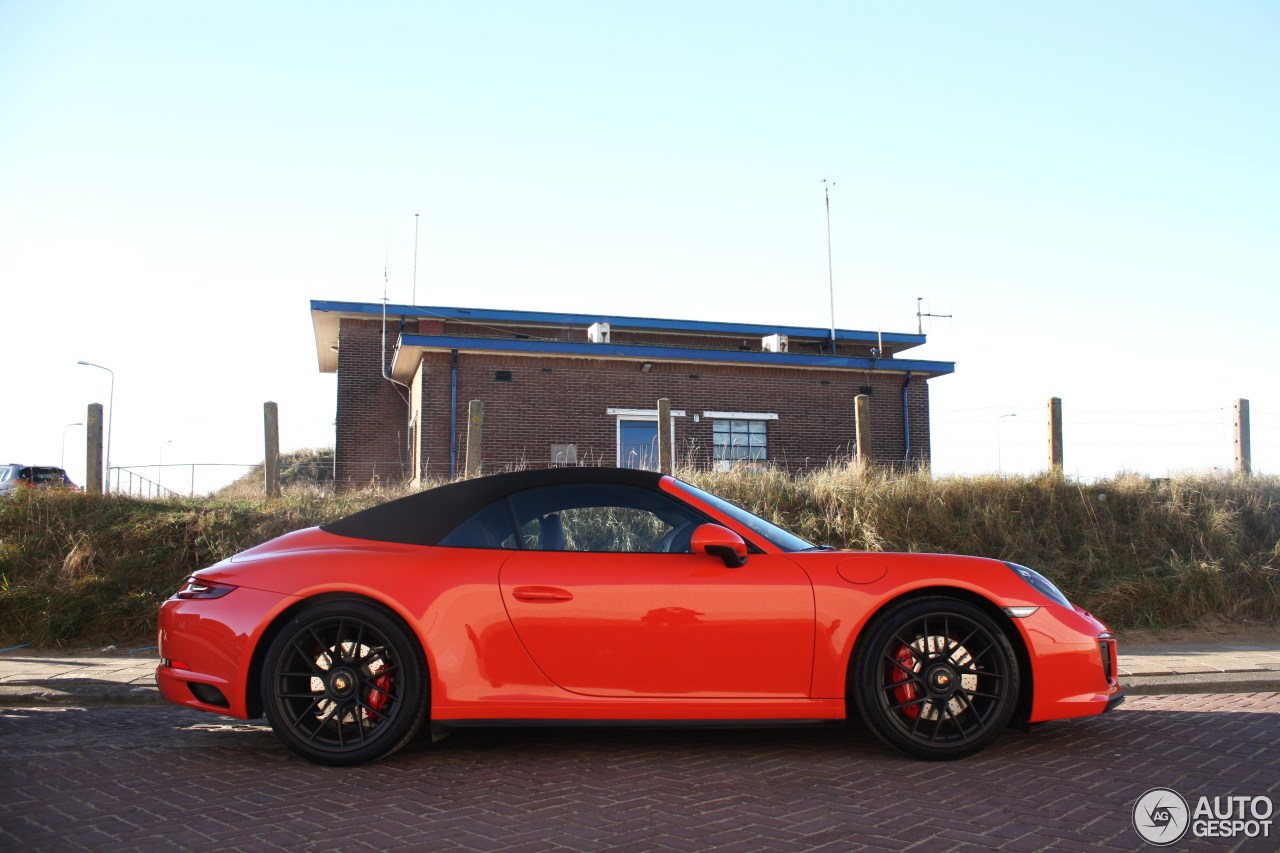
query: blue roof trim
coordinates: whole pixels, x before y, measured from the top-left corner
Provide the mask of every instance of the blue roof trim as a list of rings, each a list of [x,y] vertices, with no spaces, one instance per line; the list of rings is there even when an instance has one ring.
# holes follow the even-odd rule
[[[855,370],[907,371],[937,375],[954,373],[954,363],[893,358],[875,359],[802,354],[700,349],[643,345],[624,345],[514,339],[498,339],[407,334],[400,337],[398,350],[415,347],[436,350],[458,349],[463,351],[644,360],[734,363],[763,366],[802,367]]]
[[[799,338],[830,339],[830,329],[824,328],[756,324],[708,322],[624,316],[428,306],[386,305],[387,314],[399,317],[419,317],[460,321],[544,324],[585,328],[595,322],[606,322],[623,329],[758,336],[781,334]],[[843,341],[876,342],[880,339],[904,349],[924,344],[927,336],[917,334],[836,329],[836,338]],[[311,311],[382,315],[382,304],[319,300],[311,300]]]

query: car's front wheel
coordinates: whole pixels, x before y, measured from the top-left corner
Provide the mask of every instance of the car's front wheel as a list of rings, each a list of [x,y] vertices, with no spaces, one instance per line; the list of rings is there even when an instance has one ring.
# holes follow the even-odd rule
[[[869,727],[886,743],[910,755],[928,759],[952,759],[967,756],[984,748],[1010,724],[1018,701],[1019,671],[1013,648],[1002,630],[986,612],[964,601],[941,597],[912,600],[883,613],[870,627],[855,676],[855,703]]]
[[[428,687],[425,666],[416,643],[398,620],[372,603],[355,600],[332,600],[310,607],[294,615],[271,642],[261,676],[262,695],[270,724],[282,743],[309,760],[328,765],[354,765],[389,755],[414,737],[428,714]]]

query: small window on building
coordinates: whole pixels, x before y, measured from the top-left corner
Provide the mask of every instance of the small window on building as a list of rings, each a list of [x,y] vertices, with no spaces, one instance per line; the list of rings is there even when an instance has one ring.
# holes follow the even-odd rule
[[[713,460],[718,471],[740,466],[757,467],[769,460],[768,445],[768,419],[776,419],[776,415],[769,418],[729,417],[712,417],[713,445]]]

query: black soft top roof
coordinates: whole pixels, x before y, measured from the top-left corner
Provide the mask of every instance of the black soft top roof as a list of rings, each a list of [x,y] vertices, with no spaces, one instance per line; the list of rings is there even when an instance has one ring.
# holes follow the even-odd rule
[[[617,468],[568,467],[514,472],[451,483],[381,504],[324,525],[320,528],[332,534],[353,538],[418,545],[433,545],[476,512],[493,502],[516,492],[549,485],[580,483],[602,483],[628,485],[656,490],[663,475],[655,472]]]

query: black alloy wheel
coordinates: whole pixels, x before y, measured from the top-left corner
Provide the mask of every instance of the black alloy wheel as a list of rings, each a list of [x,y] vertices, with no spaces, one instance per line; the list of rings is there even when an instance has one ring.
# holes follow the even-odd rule
[[[986,747],[1011,723],[1019,695],[1019,671],[1014,651],[1004,632],[986,612],[966,602],[948,597],[911,600],[880,615],[870,627],[857,670],[854,699],[863,718],[878,737],[898,750],[920,758],[942,760],[966,757]]]
[[[333,600],[305,609],[290,619],[269,646],[260,683],[267,716],[276,736],[294,751],[313,762],[330,765],[355,765],[391,754],[413,738],[427,717],[428,701],[426,671],[419,648],[398,620],[374,604],[356,600]]]

